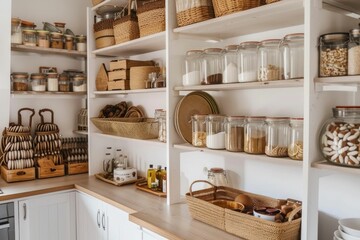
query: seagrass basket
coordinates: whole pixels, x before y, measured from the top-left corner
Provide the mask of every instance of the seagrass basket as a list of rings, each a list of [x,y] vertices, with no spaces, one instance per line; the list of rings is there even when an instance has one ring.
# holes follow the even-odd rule
[[[95,45],[96,49],[103,48],[109,46],[111,46],[115,44],[114,32],[113,25],[114,20],[112,19],[106,19],[94,24],[94,29]]]
[[[241,11],[260,6],[260,0],[212,0],[213,5],[216,18],[217,17],[218,17],[236,12]]]
[[[195,23],[204,21],[215,17],[212,1],[213,0],[177,0],[176,2],[177,22],[179,27],[189,25]]]
[[[136,15],[132,15],[131,12],[131,6],[132,0],[130,0],[128,6],[128,13],[127,15],[117,19],[114,21],[113,26],[115,39],[115,43],[118,44],[132,40],[140,37],[139,27],[138,23],[138,19]]]
[[[142,37],[146,36],[160,32],[165,31],[165,0],[156,0],[152,1],[145,2],[141,5],[138,5],[137,13],[140,33],[140,37]]]

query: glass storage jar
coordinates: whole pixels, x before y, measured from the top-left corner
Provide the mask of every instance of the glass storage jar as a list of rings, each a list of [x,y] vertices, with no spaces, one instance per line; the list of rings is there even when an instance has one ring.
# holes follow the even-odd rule
[[[265,123],[266,117],[262,116],[252,116],[246,118],[245,131],[244,136],[244,150],[246,153],[255,154],[265,154],[266,132]]]
[[[50,35],[50,44],[51,48],[59,49],[63,49],[64,47],[63,38],[63,34],[58,32],[51,32]]]
[[[225,140],[224,121],[224,116],[220,115],[212,114],[206,116],[206,147],[212,149],[225,149]]]
[[[64,35],[65,47],[65,49],[69,50],[73,50],[74,46],[74,36],[70,35]]]
[[[228,116],[230,117],[226,117],[225,124],[225,149],[229,151],[236,152],[243,152],[244,150],[244,135],[245,117],[243,116]]]
[[[87,87],[86,76],[85,74],[76,74],[73,78],[73,92],[85,92],[87,91]]]
[[[28,89],[28,73],[24,72],[14,72],[11,74],[12,86],[12,91],[27,91]]]
[[[22,37],[23,45],[30,46],[36,46],[37,42],[36,35],[36,31],[31,29],[24,29],[22,32]]]
[[[347,75],[348,63],[348,45],[349,33],[327,33],[329,34],[324,34],[320,36],[319,41],[319,76],[321,77],[336,76],[340,76]]]
[[[252,41],[247,41],[249,42],[244,42],[240,43],[238,50],[238,57],[237,61],[238,67],[238,81],[241,82],[248,82],[257,81],[258,79],[257,73],[258,63],[258,54],[257,50],[259,43],[260,42]]]
[[[288,155],[288,142],[289,134],[288,136],[289,130],[289,118],[285,117],[269,117],[267,118],[266,119],[266,129],[267,127],[266,136],[266,140],[265,153],[267,156],[276,157],[287,157]]]
[[[280,39],[268,39],[260,42],[258,49],[258,80],[261,81],[279,80],[280,78],[280,67],[279,63],[280,59],[280,53],[279,49]]]
[[[347,166],[360,167],[360,157],[359,153],[360,139],[360,106],[337,106],[332,109],[333,113],[333,117],[324,122],[320,135],[320,141],[321,151],[325,159],[330,162],[335,164]]]
[[[223,59],[222,61],[224,65],[223,66],[223,76],[222,83],[231,83],[238,82],[238,73],[237,58],[237,54],[238,46],[236,45],[229,45],[228,47],[227,45],[223,51]]]
[[[198,115],[194,115],[191,117],[192,125],[192,145],[196,147],[206,147],[206,124],[205,119],[207,115],[203,115],[197,114]]]
[[[158,140],[161,142],[166,142],[166,112],[165,110],[161,110],[158,115],[157,120],[159,124],[159,129]]]
[[[31,81],[31,85],[32,91],[46,91],[46,75],[39,73],[32,73],[30,77]]]
[[[350,38],[348,46],[348,75],[360,75],[360,29],[352,29],[350,32]]]
[[[204,65],[202,84],[221,84],[222,82],[223,77],[222,73],[223,71],[222,66],[222,60],[221,55],[222,49],[220,48],[209,48],[204,50],[203,59],[203,67]]]
[[[202,62],[202,55],[203,51],[201,50],[191,50],[186,52],[185,61],[185,74],[183,77],[183,85],[185,86],[200,85],[201,83],[201,78],[202,66],[201,68]]]
[[[48,48],[50,47],[50,38],[49,31],[43,30],[37,30],[37,44],[39,47]]]
[[[288,155],[291,159],[298,160],[302,160],[303,158],[303,118],[290,118],[290,130],[290,135],[288,147]]]
[[[228,177],[227,179],[227,174],[225,170],[221,168],[211,168],[211,169],[207,171],[207,178],[209,182],[216,186],[228,186],[229,184]]]
[[[77,35],[76,38],[76,47],[77,51],[86,52],[87,46],[87,40],[85,35]]]
[[[67,74],[62,73],[62,74],[59,75],[58,87],[60,92],[70,92],[70,83],[69,78]]]
[[[22,34],[21,23],[21,19],[17,18],[12,18],[11,21],[11,43],[18,44],[22,44]]]
[[[56,91],[54,92],[58,91],[58,74],[56,73],[47,73],[47,91]]]
[[[289,34],[284,37],[281,42],[280,45],[281,59],[280,57],[281,62],[280,67],[281,71],[280,78],[283,79],[289,79],[304,78],[304,33],[295,33],[293,34]]]

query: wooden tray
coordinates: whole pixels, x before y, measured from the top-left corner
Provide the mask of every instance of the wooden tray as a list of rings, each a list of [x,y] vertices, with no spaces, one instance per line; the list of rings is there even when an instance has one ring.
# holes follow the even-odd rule
[[[138,175],[138,179],[134,180],[121,183],[119,183],[113,180],[109,179],[106,178],[104,173],[99,173],[94,175],[96,176],[94,177],[98,178],[98,179],[108,183],[112,184],[116,186],[121,186],[131,184],[136,182],[139,181],[143,180],[143,177],[139,177]]]
[[[156,195],[161,197],[165,197],[166,199],[167,195],[167,194],[163,192],[159,191],[151,190],[153,189],[148,188],[147,181],[145,179],[142,181],[138,181],[136,184],[136,188],[143,191]]]

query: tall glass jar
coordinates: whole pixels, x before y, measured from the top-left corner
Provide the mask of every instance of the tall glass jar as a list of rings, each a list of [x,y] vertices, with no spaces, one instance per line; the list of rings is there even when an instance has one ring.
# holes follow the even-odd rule
[[[275,157],[287,157],[288,155],[288,142],[289,134],[288,136],[289,130],[289,118],[285,117],[268,117],[267,119],[266,117],[267,133],[265,150],[265,154],[268,156]]]
[[[22,37],[23,45],[28,46],[36,46],[37,42],[36,35],[36,31],[31,29],[24,29],[22,32]]]
[[[225,149],[225,141],[224,120],[224,116],[221,115],[211,114],[207,116],[206,117],[206,144],[207,148],[216,149]]]
[[[350,32],[350,38],[348,46],[348,75],[360,75],[360,29],[352,29]]]
[[[206,147],[206,124],[205,119],[207,115],[200,115],[196,114],[198,115],[194,115],[191,117],[192,125],[192,145],[196,147]]]
[[[65,47],[65,49],[69,50],[73,50],[74,46],[74,36],[72,35],[64,35]]]
[[[63,49],[64,45],[63,40],[63,34],[58,32],[51,32],[50,37],[50,44],[51,48],[62,49]]]
[[[47,76],[47,91],[57,92],[58,90],[58,74],[56,73],[48,73]]]
[[[221,84],[223,79],[222,71],[223,73],[222,64],[222,60],[221,55],[222,49],[220,48],[209,48],[204,50],[203,65],[204,66],[202,84]]]
[[[320,53],[319,60],[319,76],[321,77],[336,76],[340,76],[347,75],[348,65],[348,45],[349,33],[329,33],[320,36],[319,41],[319,55]]]
[[[244,135],[245,117],[243,116],[230,116],[226,118],[225,123],[225,149],[229,151],[236,152],[243,152],[244,150]]]
[[[21,19],[17,18],[12,18],[11,21],[11,43],[18,44],[22,44],[22,34],[21,23]]]
[[[185,74],[183,77],[183,85],[185,86],[200,85],[201,83],[201,76],[202,66],[201,68],[202,62],[202,55],[203,51],[201,50],[190,50],[186,52],[185,61]]]
[[[223,68],[223,76],[222,83],[231,83],[238,82],[238,72],[237,59],[237,55],[238,45],[229,45],[228,47],[227,45],[223,51],[223,60],[222,60],[224,65]]]
[[[31,81],[31,87],[32,91],[46,91],[46,75],[39,73],[32,73],[30,77]]]
[[[69,76],[67,74],[63,73],[59,75],[59,81],[58,83],[59,87],[59,91],[62,92],[70,92],[70,85]]]
[[[333,117],[327,120],[323,125],[320,136],[320,145],[322,154],[326,160],[332,163],[347,166],[360,167],[360,157],[359,153],[360,151],[359,147],[360,141],[360,106],[338,106],[332,109],[333,113]]]
[[[72,78],[73,92],[86,92],[87,90],[87,86],[86,75],[84,74],[77,74]]]
[[[248,42],[244,42],[240,43],[238,53],[238,57],[237,61],[238,67],[238,81],[241,82],[248,82],[257,81],[258,79],[257,73],[258,61],[258,56],[257,47],[258,49],[259,42],[254,41],[250,41]]]
[[[162,109],[159,113],[158,111],[158,116],[157,120],[159,125],[159,129],[158,140],[162,142],[166,142],[166,111]]]
[[[247,153],[254,154],[264,154],[265,152],[266,134],[265,121],[266,117],[262,116],[254,116],[246,118],[245,133],[244,151]]]
[[[289,79],[304,78],[304,33],[295,33],[293,34],[289,34],[284,37],[281,42],[280,45],[281,59],[280,57],[281,63],[280,68],[281,70],[280,79]]]
[[[87,48],[87,40],[85,35],[76,35],[76,47],[77,51],[86,52]]]
[[[43,30],[37,30],[37,44],[39,47],[48,48],[50,47],[50,38],[49,31]]]
[[[280,56],[279,45],[281,40],[279,39],[268,39],[260,42],[258,49],[258,80],[261,81],[279,80],[280,78],[280,66],[279,62],[280,60]]]
[[[288,155],[291,159],[298,160],[302,160],[303,158],[303,118],[291,118],[290,121],[290,135],[288,149]]]

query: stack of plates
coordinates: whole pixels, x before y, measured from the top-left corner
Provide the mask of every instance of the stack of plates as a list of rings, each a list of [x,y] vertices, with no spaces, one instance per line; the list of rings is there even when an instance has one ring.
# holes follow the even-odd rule
[[[360,240],[360,218],[344,218],[346,219],[341,219],[337,222],[339,223],[338,230],[337,229],[334,233],[334,240]]]
[[[187,95],[180,100],[175,108],[174,121],[175,128],[180,137],[186,142],[191,143],[192,141],[192,129],[191,116],[198,114],[204,115],[211,114],[219,114],[219,110],[217,105],[214,99],[208,93],[199,91],[195,91]]]

